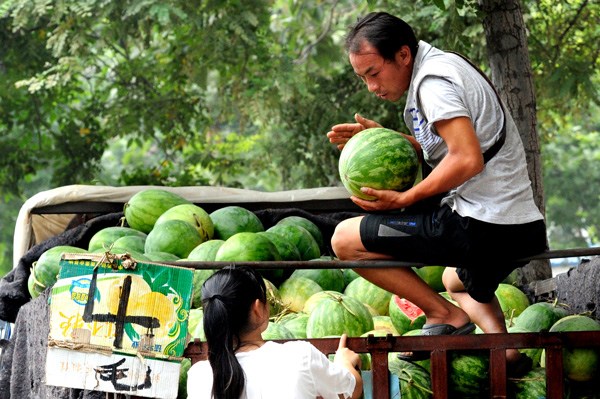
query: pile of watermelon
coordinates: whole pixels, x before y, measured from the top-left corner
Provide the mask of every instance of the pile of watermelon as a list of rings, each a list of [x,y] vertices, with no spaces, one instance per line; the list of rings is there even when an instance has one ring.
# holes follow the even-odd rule
[[[35,297],[56,281],[60,257],[64,253],[130,253],[134,259],[148,262],[209,261],[310,261],[335,260],[324,254],[326,246],[318,226],[309,220],[299,216],[288,216],[272,226],[264,226],[256,214],[240,206],[224,206],[209,214],[200,207],[169,191],[158,189],[146,189],[135,194],[125,206],[123,225],[105,228],[97,232],[90,240],[87,248],[57,246],[46,251],[32,267],[29,283],[30,296]],[[337,337],[344,333],[351,337],[419,334],[426,317],[418,306],[371,283],[350,269],[286,269],[266,268],[261,270],[267,286],[272,321],[262,336],[266,339],[297,339]],[[510,332],[577,331],[585,330],[600,331],[600,323],[586,315],[571,315],[562,307],[549,303],[531,303],[525,293],[507,281],[499,286],[496,292]],[[486,353],[451,353],[449,384],[452,397],[478,397],[489,389],[489,359]],[[399,360],[395,353],[390,353],[389,362],[390,373],[397,374],[403,398],[430,398],[432,394],[428,360],[410,364]],[[586,386],[599,379],[600,355],[597,350],[564,348],[564,374],[571,393],[580,385]],[[542,349],[523,349],[522,353],[532,358],[534,367],[530,374],[514,382],[516,398],[538,397],[535,392],[545,392],[544,355]],[[201,285],[216,270],[199,268],[194,274],[194,289],[188,327],[192,338],[205,339],[202,329]],[[413,269],[432,288],[450,301],[442,283],[443,266],[427,266]],[[369,354],[361,354],[362,366],[367,371],[370,367]]]

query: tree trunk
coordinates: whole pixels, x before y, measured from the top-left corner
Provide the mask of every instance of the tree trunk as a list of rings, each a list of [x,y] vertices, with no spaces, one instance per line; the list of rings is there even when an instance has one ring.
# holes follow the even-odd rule
[[[527,42],[526,30],[519,0],[479,0],[479,7],[483,14],[483,26],[485,32],[492,79],[509,110],[519,130],[525,149],[529,175],[532,184],[535,203],[541,211],[545,215],[539,139],[537,134],[536,101],[532,78],[532,74]],[[534,281],[552,277],[549,261],[533,261],[521,270],[518,277],[518,284],[524,284]]]

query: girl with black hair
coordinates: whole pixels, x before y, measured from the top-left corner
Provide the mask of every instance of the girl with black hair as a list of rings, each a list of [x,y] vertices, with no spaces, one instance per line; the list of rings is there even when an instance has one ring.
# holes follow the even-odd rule
[[[226,267],[214,273],[202,286],[202,304],[204,312],[204,329],[209,349],[208,360],[195,363],[188,372],[188,399],[255,399],[283,398],[312,399],[320,397],[324,399],[357,398],[362,394],[362,379],[359,371],[360,357],[346,346],[346,335],[342,336],[333,362],[307,341],[291,341],[282,344],[263,340],[261,335],[269,324],[269,312],[265,284],[261,275],[251,267]]]

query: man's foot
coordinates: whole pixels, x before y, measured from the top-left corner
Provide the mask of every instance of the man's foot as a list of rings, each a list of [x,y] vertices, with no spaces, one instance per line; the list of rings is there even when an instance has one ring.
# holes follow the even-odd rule
[[[474,324],[469,322],[458,328],[448,324],[441,323],[431,324],[426,324],[422,327],[422,331],[421,335],[426,336],[453,335],[466,335],[472,333],[476,328]],[[416,361],[428,359],[431,354],[427,351],[417,351],[397,354],[399,359],[409,361]]]

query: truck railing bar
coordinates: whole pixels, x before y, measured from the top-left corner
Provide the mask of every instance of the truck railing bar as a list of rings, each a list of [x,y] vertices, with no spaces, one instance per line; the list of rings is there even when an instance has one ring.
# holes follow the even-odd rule
[[[194,261],[161,262],[167,264],[196,269],[216,269],[228,266],[247,266],[262,269],[278,269],[287,268],[310,269],[349,268],[386,268],[409,267],[423,267],[432,265],[421,262],[417,262],[393,260],[367,260],[353,261],[331,260],[312,260],[310,261],[204,261],[200,262]],[[516,260],[520,262],[543,259],[550,259],[570,257],[593,256],[600,255],[600,247],[592,247],[588,248],[576,248],[560,250],[551,250],[525,258]],[[449,264],[435,264],[439,266],[453,266]]]

